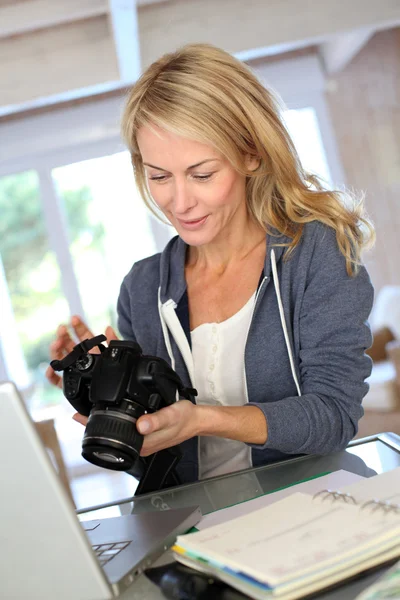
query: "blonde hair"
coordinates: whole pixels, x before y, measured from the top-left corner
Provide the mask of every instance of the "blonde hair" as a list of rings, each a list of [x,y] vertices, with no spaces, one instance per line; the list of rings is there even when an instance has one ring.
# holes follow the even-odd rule
[[[346,267],[349,275],[357,272],[363,248],[372,244],[375,231],[364,213],[362,199],[357,201],[350,193],[325,190],[316,176],[305,172],[280,115],[281,107],[272,93],[264,87],[248,67],[223,50],[207,44],[190,44],[173,53],[164,55],[146,70],[129,93],[122,121],[123,136],[130,151],[137,185],[143,199],[152,211],[153,202],[148,190],[145,173],[137,141],[137,132],[142,125],[155,125],[170,132],[213,146],[228,159],[235,169],[246,176],[246,191],[248,210],[255,220],[271,235],[285,235],[291,239],[286,252],[287,258],[300,240],[305,223],[317,220],[335,230],[338,247],[346,259]],[[254,171],[249,171],[245,165],[245,156],[257,157],[260,166]]]

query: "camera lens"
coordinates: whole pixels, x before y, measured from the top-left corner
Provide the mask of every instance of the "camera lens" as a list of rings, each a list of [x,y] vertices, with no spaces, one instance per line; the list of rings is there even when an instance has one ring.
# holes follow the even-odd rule
[[[126,414],[117,410],[93,410],[90,415],[85,431],[82,443],[82,456],[90,462],[98,466],[119,471],[125,471],[131,469],[139,456],[143,440],[143,436],[139,434],[136,428],[136,418]]]
[[[114,463],[124,463],[124,459],[121,457],[110,454],[105,451],[93,451],[93,455],[99,460],[103,460],[107,462]]]

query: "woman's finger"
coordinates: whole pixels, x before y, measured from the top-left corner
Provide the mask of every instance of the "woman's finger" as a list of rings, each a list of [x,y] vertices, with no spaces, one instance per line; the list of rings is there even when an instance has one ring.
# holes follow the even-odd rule
[[[116,334],[114,330],[111,326],[108,326],[105,331],[106,339],[107,337],[107,341],[108,345],[112,340],[117,340],[119,339]]]
[[[62,340],[57,339],[51,343],[49,349],[50,356],[51,360],[60,360],[64,357],[66,353],[64,349],[64,347],[61,341]]]
[[[62,378],[55,372],[51,366],[48,366],[46,370],[45,375],[48,380],[51,384],[60,388],[62,388]]]
[[[142,415],[137,421],[136,426],[139,433],[146,435],[165,429],[167,429],[176,424],[176,417],[175,419],[176,412],[173,405],[162,408],[154,413]]]
[[[75,413],[72,417],[72,419],[78,422],[84,426],[86,426],[88,419],[89,418],[78,413]]]
[[[88,327],[82,320],[79,316],[75,315],[71,319],[71,325],[73,329],[79,340],[79,341],[83,341],[94,337],[94,335]]]
[[[72,339],[66,326],[61,324],[57,329],[56,338],[50,345],[49,351],[51,360],[62,360],[66,355],[70,353],[76,344],[76,342]]]
[[[63,351],[67,354],[72,351],[77,342],[72,338],[68,329],[65,325],[62,324],[58,327],[57,332],[57,340],[61,343]]]

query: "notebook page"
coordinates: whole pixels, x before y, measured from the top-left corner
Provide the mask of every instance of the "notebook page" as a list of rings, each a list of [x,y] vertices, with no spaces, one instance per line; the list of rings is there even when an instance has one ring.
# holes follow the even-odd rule
[[[390,503],[400,504],[400,467],[372,477],[363,479],[357,482],[341,488],[341,491],[351,494],[357,502],[362,503],[367,502],[374,499],[392,502]]]
[[[398,516],[364,512],[360,512],[358,507],[345,504],[314,501],[311,496],[297,493],[276,503],[245,516],[200,532],[178,537],[176,544],[194,554],[243,572],[273,587],[307,575],[317,579],[321,570],[335,564],[354,562],[361,560],[394,545],[400,534],[400,520]]]

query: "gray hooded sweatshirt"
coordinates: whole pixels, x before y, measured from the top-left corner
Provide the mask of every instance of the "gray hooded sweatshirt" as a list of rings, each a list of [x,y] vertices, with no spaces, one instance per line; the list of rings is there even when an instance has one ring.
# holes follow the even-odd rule
[[[371,346],[371,333],[367,322],[373,303],[373,287],[363,265],[356,276],[347,276],[344,258],[338,248],[334,230],[316,221],[305,225],[301,240],[289,259],[284,258],[285,248],[277,245],[291,240],[282,236],[266,236],[266,259],[258,288],[245,348],[244,365],[249,404],[260,408],[267,419],[268,437],[264,445],[251,445],[253,466],[263,465],[291,455],[306,454],[326,454],[344,449],[357,432],[358,421],[363,414],[361,403],[368,389],[365,379],[370,375],[372,363],[364,351]],[[187,246],[180,237],[174,237],[162,252],[134,264],[122,284],[118,301],[118,327],[123,338],[137,341],[145,354],[161,357],[173,367],[187,386],[196,387],[191,350],[188,303],[184,270]],[[180,444],[184,453],[177,470],[183,483],[198,480],[198,437]]]

